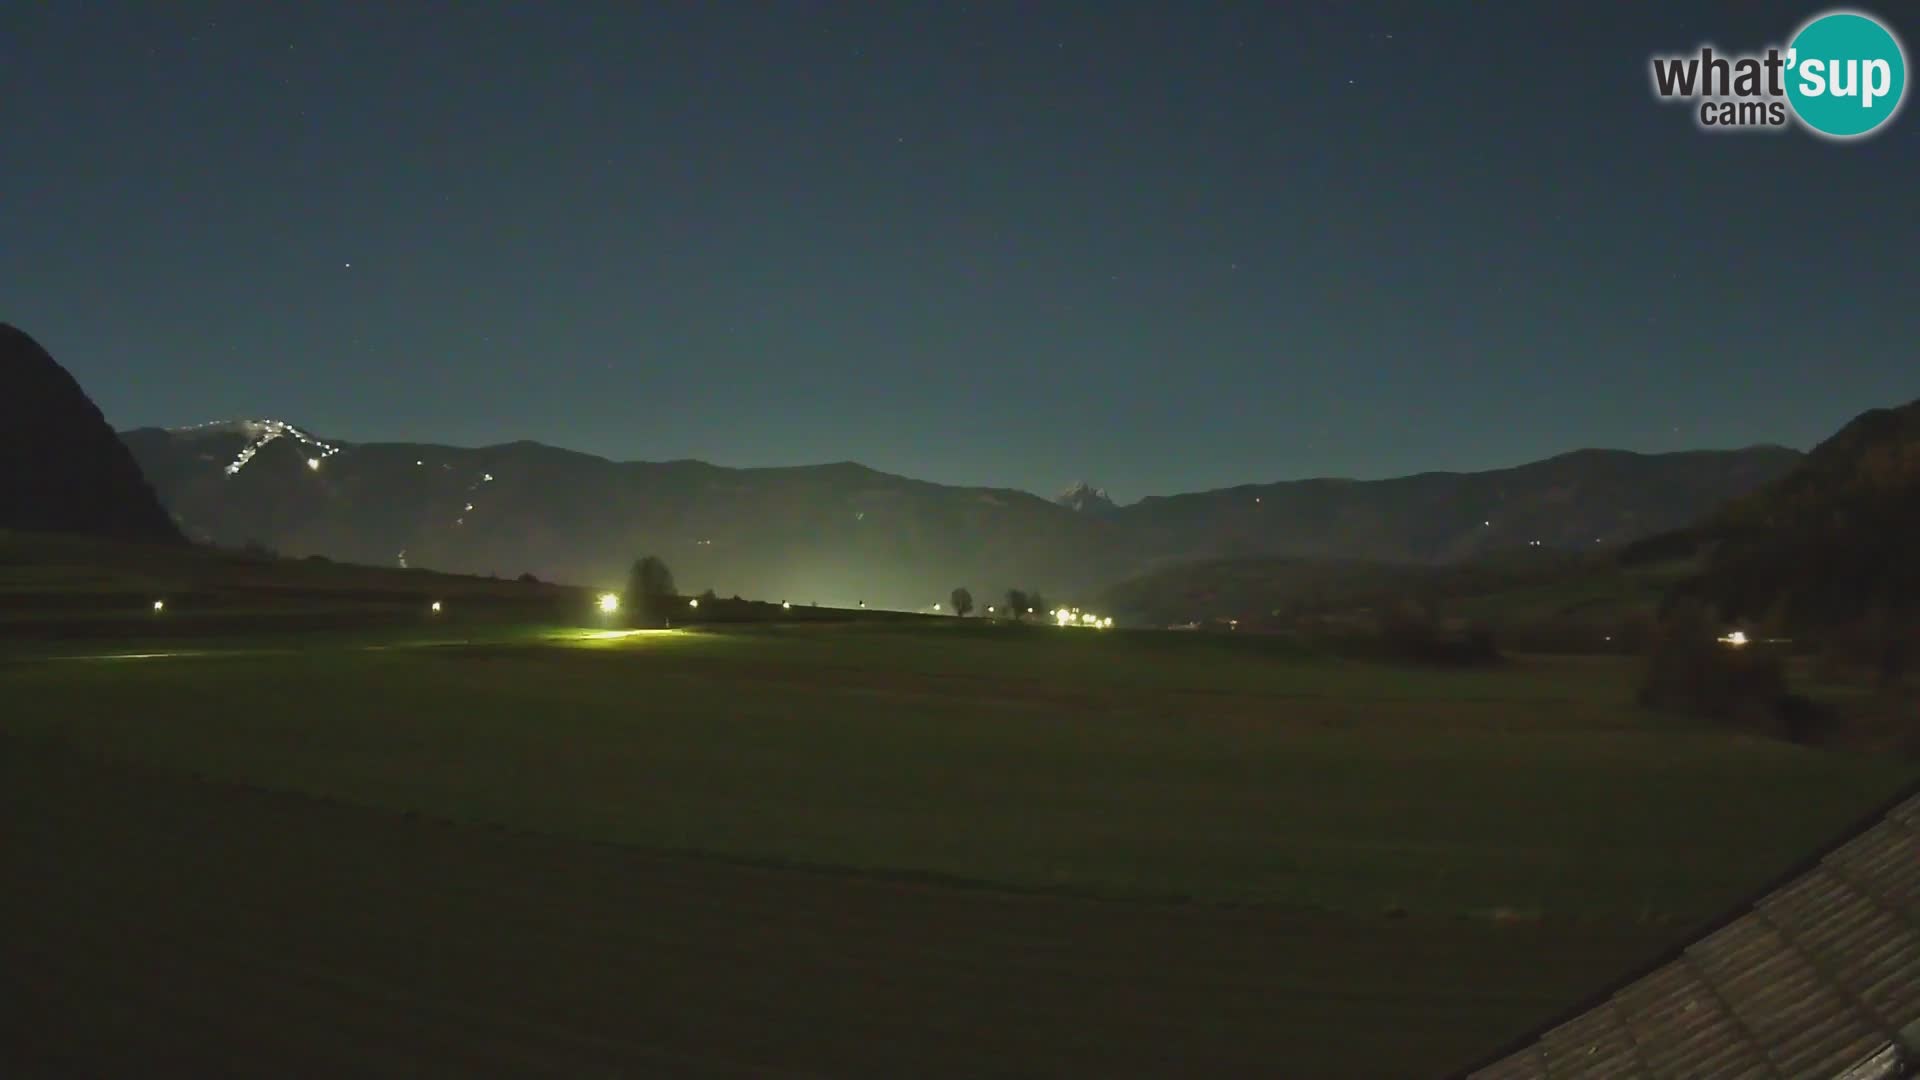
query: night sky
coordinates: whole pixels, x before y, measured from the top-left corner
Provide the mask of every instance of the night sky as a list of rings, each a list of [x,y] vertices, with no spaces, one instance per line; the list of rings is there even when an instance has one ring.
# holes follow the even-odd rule
[[[122,427],[272,416],[338,439],[494,443],[529,438],[613,457],[774,466],[850,459],[923,479],[1055,491],[1084,476],[1121,498],[1288,478],[1501,467],[1588,445],[1654,450],[1818,441],[1858,411],[1920,397],[1920,115],[1910,106],[1877,138],[1841,146],[1799,132],[1709,136],[1649,91],[1650,53],[1778,44],[1819,7],[1762,3],[1438,4],[971,3],[100,4],[13,4],[0,20],[0,316],[37,336]]]

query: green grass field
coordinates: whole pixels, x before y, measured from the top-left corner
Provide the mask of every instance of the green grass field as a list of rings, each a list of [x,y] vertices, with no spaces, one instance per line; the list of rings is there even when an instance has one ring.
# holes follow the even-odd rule
[[[1,737],[74,773],[60,801],[86,801],[89,783],[208,803],[207,822],[277,793],[274,814],[309,820],[327,853],[398,828],[515,859],[634,858],[669,878],[688,874],[737,903],[773,907],[786,892],[839,896],[882,924],[848,931],[913,938],[900,956],[867,950],[846,976],[872,987],[795,988],[811,1009],[886,1010],[886,986],[905,978],[933,1011],[895,1033],[920,1049],[843,1039],[797,1048],[774,1038],[742,1059],[754,1067],[980,1071],[1001,1059],[963,1052],[941,1009],[990,1048],[1003,1038],[1014,1071],[1096,1072],[1152,1046],[1224,1068],[1255,1065],[1282,1075],[1415,1075],[1440,1071],[1517,1033],[1744,896],[1913,777],[1902,763],[1806,750],[1644,713],[1631,706],[1631,663],[1595,658],[1520,659],[1500,669],[1447,671],[1345,661],[1254,638],[967,627],[950,623],[629,634],[502,632],[467,645],[403,647],[324,637],[290,651],[0,664]],[[1118,1003],[1073,1014],[1073,1032],[1027,1031],[980,995],[1065,1001],[1076,981],[1147,976],[1102,951],[1138,937],[1175,984],[1188,963],[1204,985],[1154,998],[1151,1024]],[[638,944],[627,926],[611,932],[621,963],[694,962],[745,947],[681,911]],[[513,917],[533,938],[561,933],[541,922],[605,908],[590,875],[566,871],[544,902]],[[813,970],[821,927],[749,933],[792,978]],[[777,1026],[759,975],[706,972],[704,992]],[[518,998],[414,973],[397,979],[413,994],[501,1011]],[[403,892],[416,866],[357,860],[372,889]],[[289,917],[337,920],[337,894],[284,899]],[[720,1036],[679,1030],[668,1042],[697,1057]],[[75,834],[114,832],[100,814],[69,808]],[[383,962],[344,940],[339,962],[354,970]],[[558,990],[526,1007],[537,1012],[572,998]],[[196,860],[218,879],[250,871]],[[402,904],[394,920],[435,918]],[[241,843],[217,834],[175,844]],[[913,895],[891,913],[880,896]]]

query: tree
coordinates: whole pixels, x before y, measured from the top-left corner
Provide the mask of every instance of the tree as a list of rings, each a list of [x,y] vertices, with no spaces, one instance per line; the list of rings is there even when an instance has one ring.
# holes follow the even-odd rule
[[[1799,703],[1789,691],[1783,654],[1759,642],[1735,646],[1719,636],[1720,625],[1711,606],[1686,597],[1670,606],[1655,630],[1639,695],[1640,704],[1670,712],[1709,719],[1773,735],[1794,735],[1793,726],[1806,724],[1798,715]]]
[[[1030,606],[1029,597],[1024,591],[1016,589],[1009,589],[1006,595],[1007,610],[1014,619],[1019,620],[1024,618]]]
[[[966,617],[974,610],[974,600],[969,590],[964,587],[954,588],[949,597],[954,610],[959,617]]]
[[[633,563],[628,579],[624,604],[631,620],[645,624],[659,624],[667,617],[667,600],[674,596],[675,588],[671,573],[663,560],[649,554]]]

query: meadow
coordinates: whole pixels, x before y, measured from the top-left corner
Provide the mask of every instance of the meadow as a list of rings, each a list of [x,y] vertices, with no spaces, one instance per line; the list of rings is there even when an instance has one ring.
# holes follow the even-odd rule
[[[153,790],[150,821],[205,803],[192,830],[156,842],[212,875],[184,892],[260,870],[205,853],[249,842],[254,814],[296,819],[316,867],[345,859],[399,924],[502,918],[531,942],[562,935],[571,975],[513,945],[510,963],[546,971],[546,996],[453,978],[487,952],[443,942],[445,966],[374,975],[386,959],[339,927],[330,963],[467,1009],[548,1011],[592,986],[669,957],[749,1030],[792,1024],[763,1000],[773,978],[817,979],[830,954],[850,964],[799,1013],[843,1032],[747,1047],[742,1067],[1077,1070],[1152,1052],[1294,1075],[1435,1074],[1520,1032],[1737,902],[1913,778],[1910,764],[1790,747],[1633,707],[1631,660],[1519,657],[1497,668],[1454,670],[1359,662],[1251,636],[1017,628],[934,620],[915,625],[768,626],[664,632],[529,628],[373,641],[322,636],[292,648],[125,659],[35,659],[0,665],[1,740],[36,767],[12,780],[16,804],[58,774],[67,834],[127,845],[109,807]],[[636,872],[727,894],[720,908],[755,912],[724,934],[684,899],[610,914],[602,885]],[[901,987],[923,1007],[883,1047],[845,1024]],[[262,936],[288,919],[340,920],[340,888],[281,899]],[[464,890],[458,902],[393,901],[426,866]],[[1071,1024],[1028,1028],[1020,1001],[1072,1012]],[[678,1030],[668,1042],[701,1061],[719,1036]],[[586,960],[579,919],[600,920],[608,951]],[[747,974],[719,971],[751,940],[757,958]],[[520,862],[551,887],[495,880]],[[776,912],[785,896],[812,897],[812,916]],[[838,904],[869,922],[833,930]],[[373,854],[399,842],[417,853],[396,861]]]

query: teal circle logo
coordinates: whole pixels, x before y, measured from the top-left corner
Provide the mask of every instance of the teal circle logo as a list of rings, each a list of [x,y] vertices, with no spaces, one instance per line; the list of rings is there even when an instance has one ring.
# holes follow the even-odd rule
[[[1904,96],[1906,68],[1903,48],[1889,29],[1873,17],[1849,11],[1835,11],[1814,18],[1804,26],[1788,45],[1787,99],[1799,120],[1815,133],[1840,140],[1864,136],[1886,124],[1898,111]]]

